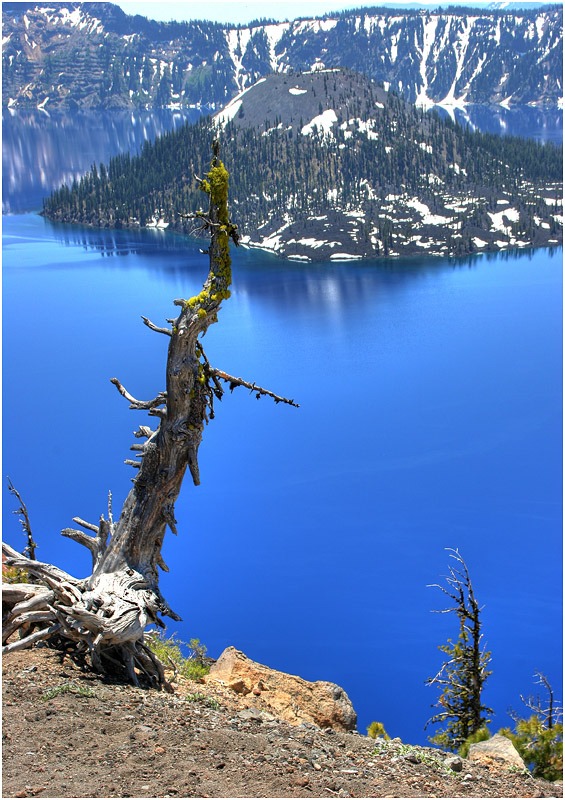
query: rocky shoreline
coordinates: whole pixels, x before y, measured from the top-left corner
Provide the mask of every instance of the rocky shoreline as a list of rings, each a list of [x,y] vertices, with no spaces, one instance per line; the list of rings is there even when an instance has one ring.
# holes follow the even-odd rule
[[[559,201],[555,193],[556,187],[549,187],[547,193],[547,210],[544,216],[536,216],[530,235],[513,232],[514,225],[519,219],[519,213],[502,194],[497,203],[497,209],[487,213],[484,225],[470,224],[466,218],[477,198],[449,198],[440,204],[440,210],[431,210],[430,205],[417,198],[402,194],[391,198],[375,212],[365,206],[350,210],[335,209],[321,215],[298,219],[287,216],[283,219],[273,218],[262,225],[253,234],[243,233],[240,243],[249,248],[263,250],[285,258],[301,261],[346,261],[371,258],[411,257],[420,255],[457,256],[530,247],[550,246],[563,246],[562,215],[553,212],[555,203]],[[384,245],[381,223],[387,219],[391,229],[389,245]]]
[[[273,216],[251,234],[241,225],[240,245],[248,249],[258,250],[299,262],[345,262],[358,260],[423,256],[440,256],[455,257],[535,247],[558,247],[563,245],[562,214],[554,207],[561,202],[555,186],[546,191],[547,213],[536,218],[530,236],[513,233],[513,225],[519,218],[519,212],[502,196],[498,201],[498,211],[488,212],[489,227],[465,224],[465,209],[475,200],[458,200],[444,205],[440,212],[431,212],[429,205],[413,197],[392,198],[375,218],[370,211],[362,206],[356,210],[332,210],[323,215],[300,218]],[[52,221],[98,229],[163,230],[186,235],[185,225],[164,217],[157,217],[144,227],[134,220],[114,226],[107,220],[98,218],[88,221],[63,214],[41,214]],[[380,236],[379,222],[386,218],[391,225],[391,245],[385,247]],[[460,232],[464,223],[464,237]]]

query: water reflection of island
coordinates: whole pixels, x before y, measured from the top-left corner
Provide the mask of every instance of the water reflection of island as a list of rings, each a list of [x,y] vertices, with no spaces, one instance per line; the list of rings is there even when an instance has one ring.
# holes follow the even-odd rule
[[[17,212],[41,209],[43,197],[65,182],[70,183],[90,169],[93,163],[106,162],[112,156],[120,152],[136,152],[145,142],[200,116],[200,111],[196,109],[177,111],[160,109],[149,111],[135,111],[59,112],[50,114],[39,110],[3,110],[3,153],[2,164],[3,212]],[[469,105],[464,110],[454,109],[457,122],[485,131],[503,134],[508,133],[534,138],[540,141],[562,141],[563,110],[525,107],[506,109],[500,106],[485,106]],[[438,108],[441,114],[448,114],[445,110]]]
[[[517,135],[527,138],[533,138],[543,143],[552,141],[559,145],[562,141],[563,131],[563,110],[558,108],[536,108],[528,106],[522,106],[508,109],[502,106],[491,105],[487,106],[470,104],[463,108],[447,109],[440,106],[436,107],[441,117],[449,116],[464,127],[468,126],[473,130],[503,135]]]
[[[50,114],[37,110],[4,110],[2,119],[3,127],[2,183],[3,195],[3,212],[18,212],[41,208],[43,197],[63,183],[70,183],[90,169],[93,163],[107,162],[112,156],[122,152],[136,153],[146,140],[153,140],[160,135],[200,116],[200,111],[193,109],[178,111],[159,109],[151,111],[106,112],[59,112]]]
[[[340,314],[370,306],[374,308],[379,299],[404,290],[411,283],[437,277],[440,273],[479,268],[485,262],[502,262],[534,258],[535,248],[526,248],[479,254],[460,258],[422,257],[308,264],[281,259],[272,254],[242,248],[232,249],[233,269],[233,296],[243,302],[250,297],[274,308],[300,314],[335,312]],[[46,221],[51,235],[65,246],[76,246],[101,254],[111,269],[113,257],[120,258],[114,263],[117,269],[129,268],[127,256],[133,256],[130,267],[145,269],[176,286],[189,280],[197,285],[206,272],[207,258],[201,251],[206,245],[205,241],[165,231],[155,230],[103,230]]]

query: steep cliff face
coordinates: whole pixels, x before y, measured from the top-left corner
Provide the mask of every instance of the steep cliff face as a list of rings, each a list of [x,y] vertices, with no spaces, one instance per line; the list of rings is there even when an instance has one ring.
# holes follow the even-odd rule
[[[3,104],[13,106],[67,106],[96,107],[221,105],[268,73],[347,67],[363,73],[400,93],[405,99],[422,104],[486,103],[556,105],[562,96],[562,60],[563,14],[561,5],[509,12],[455,9],[432,11],[372,9],[280,23],[259,23],[237,28],[209,22],[158,23],[139,16],[129,16],[110,3],[3,3]]]

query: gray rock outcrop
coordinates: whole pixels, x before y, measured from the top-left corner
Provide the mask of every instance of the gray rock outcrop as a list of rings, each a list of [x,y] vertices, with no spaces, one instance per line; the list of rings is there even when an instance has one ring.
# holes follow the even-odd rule
[[[514,746],[511,740],[501,734],[496,734],[488,740],[470,745],[468,760],[473,761],[493,763],[493,761],[497,761],[508,766],[514,766],[522,769],[526,769],[525,763]]]

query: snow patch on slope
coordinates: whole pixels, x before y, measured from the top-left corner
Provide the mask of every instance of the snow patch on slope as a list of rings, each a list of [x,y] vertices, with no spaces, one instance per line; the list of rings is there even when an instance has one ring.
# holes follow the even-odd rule
[[[213,117],[213,119],[219,127],[224,128],[230,120],[231,121],[236,116],[242,104],[242,98],[252,87],[248,87],[241,92],[221,111]],[[266,78],[261,78],[253,85],[256,86],[264,81],[265,83]]]
[[[279,71],[279,63],[275,51],[276,46],[279,42],[285,33],[290,27],[290,23],[286,22],[285,23],[266,25],[264,29],[269,45],[269,53],[271,69],[275,72]]]
[[[428,59],[436,38],[436,31],[439,17],[434,16],[423,20],[424,27],[422,49],[416,43],[416,49],[421,53],[420,70],[421,80],[423,81],[414,104],[428,107],[434,104],[427,96],[428,82],[427,71],[428,73]]]
[[[235,80],[238,87],[242,89],[244,85],[246,76],[245,71],[242,65],[242,61],[246,51],[248,43],[251,37],[251,31],[247,28],[241,29],[232,29],[225,31],[225,34],[230,56],[233,62],[235,70]]]
[[[495,213],[487,212],[491,218],[492,223],[491,226],[491,230],[494,230],[509,234],[510,230],[510,225],[504,222],[505,217],[510,223],[519,221],[519,213],[517,209],[509,208]]]
[[[444,225],[452,221],[452,218],[432,214],[428,206],[415,197],[414,197],[406,201],[405,205],[412,208],[422,216],[422,223],[432,225]]]
[[[303,126],[301,130],[301,135],[313,135],[315,126],[317,128],[318,132],[323,131],[324,135],[331,134],[331,129],[333,125],[338,119],[334,109],[328,109],[312,119],[311,122]]]

